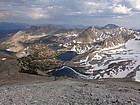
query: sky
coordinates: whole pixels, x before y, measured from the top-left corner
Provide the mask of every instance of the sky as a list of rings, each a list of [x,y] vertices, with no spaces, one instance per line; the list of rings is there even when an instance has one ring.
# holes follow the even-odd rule
[[[111,23],[116,24],[122,26],[133,28],[140,28],[140,0],[0,0],[0,22],[16,22],[32,24],[60,24],[81,25],[103,25]]]

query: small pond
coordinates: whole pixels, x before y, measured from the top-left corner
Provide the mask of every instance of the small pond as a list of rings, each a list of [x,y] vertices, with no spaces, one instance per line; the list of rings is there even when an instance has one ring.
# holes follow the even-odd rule
[[[60,46],[47,46],[50,48],[54,50],[59,50],[64,48],[66,47]]]
[[[68,51],[68,52],[61,54],[58,56],[56,57],[59,59],[63,61],[68,61],[72,60],[73,57],[77,56],[77,53],[73,51]]]
[[[0,50],[0,52],[7,54],[12,54],[13,52],[5,50]]]

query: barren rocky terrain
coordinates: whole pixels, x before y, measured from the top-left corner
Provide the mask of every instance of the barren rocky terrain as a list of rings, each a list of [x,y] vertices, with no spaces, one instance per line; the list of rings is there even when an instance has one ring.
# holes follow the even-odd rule
[[[131,82],[127,80],[114,79],[96,80],[85,80],[77,79],[79,80],[72,79],[60,78],[55,81],[53,78],[48,79],[47,77],[45,82],[45,77],[41,77],[35,76],[39,79],[32,80],[33,77],[28,78],[27,80],[14,80],[18,82],[11,82],[12,84],[6,84],[1,85],[0,90],[0,105],[139,105],[140,103],[140,83],[135,82]],[[28,79],[28,83],[24,84]],[[29,82],[29,79],[32,81],[33,82]],[[16,84],[19,83],[21,84]]]

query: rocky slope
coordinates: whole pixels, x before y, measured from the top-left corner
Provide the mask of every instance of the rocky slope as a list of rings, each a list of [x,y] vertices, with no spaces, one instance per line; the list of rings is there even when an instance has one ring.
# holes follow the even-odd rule
[[[25,85],[16,85],[4,86],[0,87],[0,104],[10,105],[13,104],[19,105],[20,104],[25,105],[29,105],[33,104],[38,105],[65,105],[69,104],[78,105],[101,105],[99,104],[107,105],[111,104],[112,105],[136,105],[140,104],[140,88],[138,83],[135,83],[123,81],[117,82],[120,80],[115,80],[95,81],[81,81],[67,80],[62,80],[52,81],[45,83],[37,83]]]
[[[6,54],[1,53],[0,56],[0,77],[2,78],[7,76],[10,75],[18,73],[20,69],[20,66],[18,65],[18,61],[16,57],[14,56],[13,56]]]

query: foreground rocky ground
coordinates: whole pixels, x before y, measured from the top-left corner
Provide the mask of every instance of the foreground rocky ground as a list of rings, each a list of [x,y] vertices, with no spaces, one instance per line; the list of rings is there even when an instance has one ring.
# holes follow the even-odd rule
[[[87,80],[63,79],[59,78],[55,82],[53,78],[49,79],[44,77],[36,77],[39,78],[34,80],[32,75],[30,78],[32,82],[25,83],[26,79],[24,81],[19,79],[15,80],[18,83],[14,82],[13,83],[13,84],[6,83],[0,86],[0,105],[139,105],[140,103],[140,83],[127,81],[127,80],[114,79],[112,80],[110,79],[94,81],[92,80]],[[21,82],[21,84],[16,84]]]

